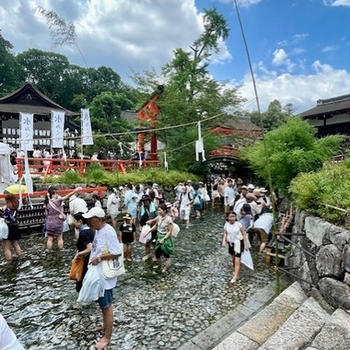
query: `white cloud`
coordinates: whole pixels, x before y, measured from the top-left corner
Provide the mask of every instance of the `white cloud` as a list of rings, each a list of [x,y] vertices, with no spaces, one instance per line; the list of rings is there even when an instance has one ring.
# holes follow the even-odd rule
[[[292,71],[295,65],[288,57],[288,56],[284,49],[276,49],[273,53],[273,58],[272,63],[276,66],[280,66],[284,65],[289,70],[287,71]]]
[[[152,1],[151,6],[149,0],[136,1],[118,0],[77,0],[73,2],[69,0],[0,0],[0,27],[5,38],[15,45],[14,50],[18,52],[34,47],[44,50],[53,50],[46,22],[41,15],[34,11],[36,5],[57,11],[59,15],[74,23],[77,33],[77,41],[86,59],[89,66],[95,66],[104,65],[112,67],[126,79],[130,73],[130,69],[139,71],[153,67],[158,68],[170,60],[174,49],[179,47],[187,49],[190,44],[199,36],[203,29],[202,15],[195,6],[194,0],[180,0]],[[72,62],[80,65],[84,64],[77,50],[73,47],[63,47],[53,49],[66,55]],[[223,42],[220,51],[215,58],[215,63],[232,58]]]
[[[225,43],[221,39],[219,42],[219,50],[218,52],[213,54],[211,58],[210,63],[215,64],[223,64],[232,59],[232,56],[229,51]]]
[[[329,52],[337,50],[338,47],[336,46],[326,46],[320,51],[323,52]]]
[[[346,6],[350,7],[350,0],[323,0],[323,3],[328,6]]]
[[[277,44],[279,46],[287,46],[288,45],[288,41],[286,40],[280,40],[282,41],[278,41]]]
[[[284,50],[285,49],[276,49],[273,53],[273,64],[278,66],[284,64],[288,56]]]
[[[294,42],[297,42],[305,39],[310,35],[307,33],[296,33],[298,34],[294,34],[293,37]]]
[[[275,72],[269,72],[272,74],[257,74],[256,81],[262,110],[265,111],[269,103],[277,98],[283,105],[290,103],[294,105],[296,113],[300,113],[305,110],[315,105],[318,99],[323,99],[345,94],[350,90],[350,74],[347,70],[336,69],[327,64],[323,64],[319,61],[315,61],[312,65],[314,73],[310,74],[305,74],[293,75],[289,73],[278,74]],[[243,80],[239,91],[243,97],[250,101],[254,99],[253,89],[250,75],[247,74]],[[256,109],[255,105],[251,104],[249,109]]]
[[[292,53],[292,54],[297,55],[299,55],[306,52],[306,50],[304,48],[297,47],[293,48]]]

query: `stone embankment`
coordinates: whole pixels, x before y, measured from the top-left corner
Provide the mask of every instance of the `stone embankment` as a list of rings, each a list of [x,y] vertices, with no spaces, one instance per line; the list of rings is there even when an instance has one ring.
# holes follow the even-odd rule
[[[332,306],[336,308],[340,307],[346,309],[350,310],[350,231],[327,222],[317,217],[309,216],[304,212],[297,211],[295,219],[295,223],[293,227],[293,233],[302,234],[297,236],[293,236],[292,240],[305,251],[293,245],[286,262],[293,272],[301,278],[300,282],[302,287],[306,291],[311,291],[315,293],[320,293],[325,300]]]

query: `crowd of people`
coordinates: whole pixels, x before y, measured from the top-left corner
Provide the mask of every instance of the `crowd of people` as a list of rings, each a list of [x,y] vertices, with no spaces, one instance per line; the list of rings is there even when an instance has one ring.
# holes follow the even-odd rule
[[[94,193],[89,203],[82,197],[82,188],[77,188],[64,197],[59,196],[54,186],[49,188],[45,201],[45,209],[46,217],[44,231],[47,238],[46,245],[48,251],[52,250],[55,240],[59,250],[64,247],[63,232],[73,231],[76,239],[76,252],[72,262],[81,261],[83,266],[81,277],[76,282],[76,290],[80,292],[84,282],[84,277],[90,266],[96,265],[102,274],[103,261],[115,261],[122,256],[126,264],[133,261],[133,248],[139,236],[139,242],[144,245],[145,253],[143,261],[153,258],[153,269],[161,269],[163,273],[169,270],[174,249],[174,239],[180,227],[174,222],[178,220],[184,223],[184,230],[190,227],[192,219],[199,220],[210,206],[222,207],[227,218],[223,228],[222,247],[228,246],[228,252],[232,260],[233,268],[231,283],[235,283],[239,278],[242,253],[250,248],[252,239],[256,236],[260,243],[260,253],[264,249],[272,226],[271,201],[264,188],[256,188],[252,184],[244,185],[242,180],[217,175],[208,185],[201,182],[193,184],[191,180],[178,183],[173,194],[166,196],[160,186],[154,183],[132,185],[128,183],[118,188],[109,188],[105,200]],[[21,237],[18,225],[18,201],[15,195],[7,193],[5,199],[6,204],[2,213],[9,230],[8,238],[2,240],[2,247],[5,259],[9,261],[13,259],[13,252],[18,256],[23,255],[19,242]],[[104,336],[96,343],[96,348],[103,348],[110,342],[113,322],[113,310],[112,306],[113,292],[117,279],[102,277],[104,285],[104,294],[97,299],[103,314]],[[64,205],[68,206],[68,215],[65,214]]]

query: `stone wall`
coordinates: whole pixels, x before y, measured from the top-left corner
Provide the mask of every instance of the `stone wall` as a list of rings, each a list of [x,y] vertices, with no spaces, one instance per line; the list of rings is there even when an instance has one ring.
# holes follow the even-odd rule
[[[336,226],[316,217],[310,216],[305,212],[297,211],[293,228],[293,233],[304,234],[301,236],[293,236],[292,240],[307,251],[311,253],[311,255],[294,246],[288,254],[286,261],[287,266],[294,268],[290,270],[304,280],[310,282],[299,281],[305,290],[309,290],[314,286],[318,289],[326,301],[334,307],[339,307],[350,309],[350,231],[340,227]]]

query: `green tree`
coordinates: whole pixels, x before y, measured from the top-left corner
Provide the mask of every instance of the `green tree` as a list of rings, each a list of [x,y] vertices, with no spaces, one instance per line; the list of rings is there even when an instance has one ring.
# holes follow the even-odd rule
[[[250,113],[250,119],[254,124],[267,130],[272,130],[276,128],[285,123],[288,118],[292,116],[293,107],[291,104],[287,104],[283,109],[281,103],[277,100],[273,100],[269,105],[267,110],[261,114],[261,120],[258,112],[254,112]]]
[[[13,47],[12,44],[3,37],[0,30],[0,72],[1,70],[0,79],[0,95],[4,95],[18,88],[20,83],[21,68],[18,64],[14,56],[11,51]]]
[[[218,51],[220,42],[225,40],[228,35],[228,28],[225,19],[215,10],[205,10],[204,17],[204,31],[196,41],[190,46],[188,51],[181,49],[176,49],[172,60],[164,66],[159,77],[154,71],[134,75],[134,80],[140,93],[138,97],[141,105],[147,100],[151,92],[155,91],[157,86],[166,81],[164,92],[157,102],[161,110],[161,114],[157,121],[159,126],[177,125],[190,122],[199,121],[204,118],[222,114],[219,118],[212,122],[207,122],[202,125],[203,135],[208,133],[209,127],[218,120],[224,120],[230,117],[228,110],[232,111],[239,102],[235,89],[229,89],[223,84],[210,77],[208,67],[212,54]],[[176,129],[169,129],[164,132],[158,132],[158,136],[167,143],[167,149],[169,153],[169,164],[175,166],[179,169],[184,169],[194,162],[194,142],[187,148],[182,148],[175,152],[170,151],[176,146],[193,141],[196,137],[196,126]],[[207,152],[217,146],[217,137],[209,136],[205,142],[205,147]],[[214,142],[209,142],[210,138]]]
[[[43,93],[56,102],[65,106],[66,99],[64,98],[66,92],[68,72],[70,64],[67,58],[63,55],[51,52],[47,52],[35,49],[30,49],[17,55],[17,61],[23,69],[22,81],[29,81],[35,83]]]
[[[89,106],[90,107],[91,121],[92,128],[95,132],[104,133],[111,133],[126,132],[132,129],[132,126],[126,121],[120,118],[121,106],[120,104],[123,97],[118,94],[114,94],[108,91],[109,92],[103,92],[93,99]],[[126,143],[134,141],[136,136],[132,134],[128,134],[116,137],[110,137],[107,139],[101,136],[94,146],[89,148],[98,151],[103,149],[113,151],[117,153],[119,152],[118,142]]]
[[[319,139],[315,138],[316,130],[309,123],[298,118],[290,118],[288,121],[276,129],[266,133],[265,138],[267,154],[265,153],[263,141],[258,141],[244,150],[243,157],[249,162],[252,169],[260,176],[266,180],[268,175],[267,168],[267,160],[269,163],[274,188],[279,188],[282,192],[287,193],[291,180],[297,175],[302,172],[310,172],[321,168],[323,163],[331,158],[340,148],[340,144],[344,137],[338,135],[334,136],[329,136]]]

